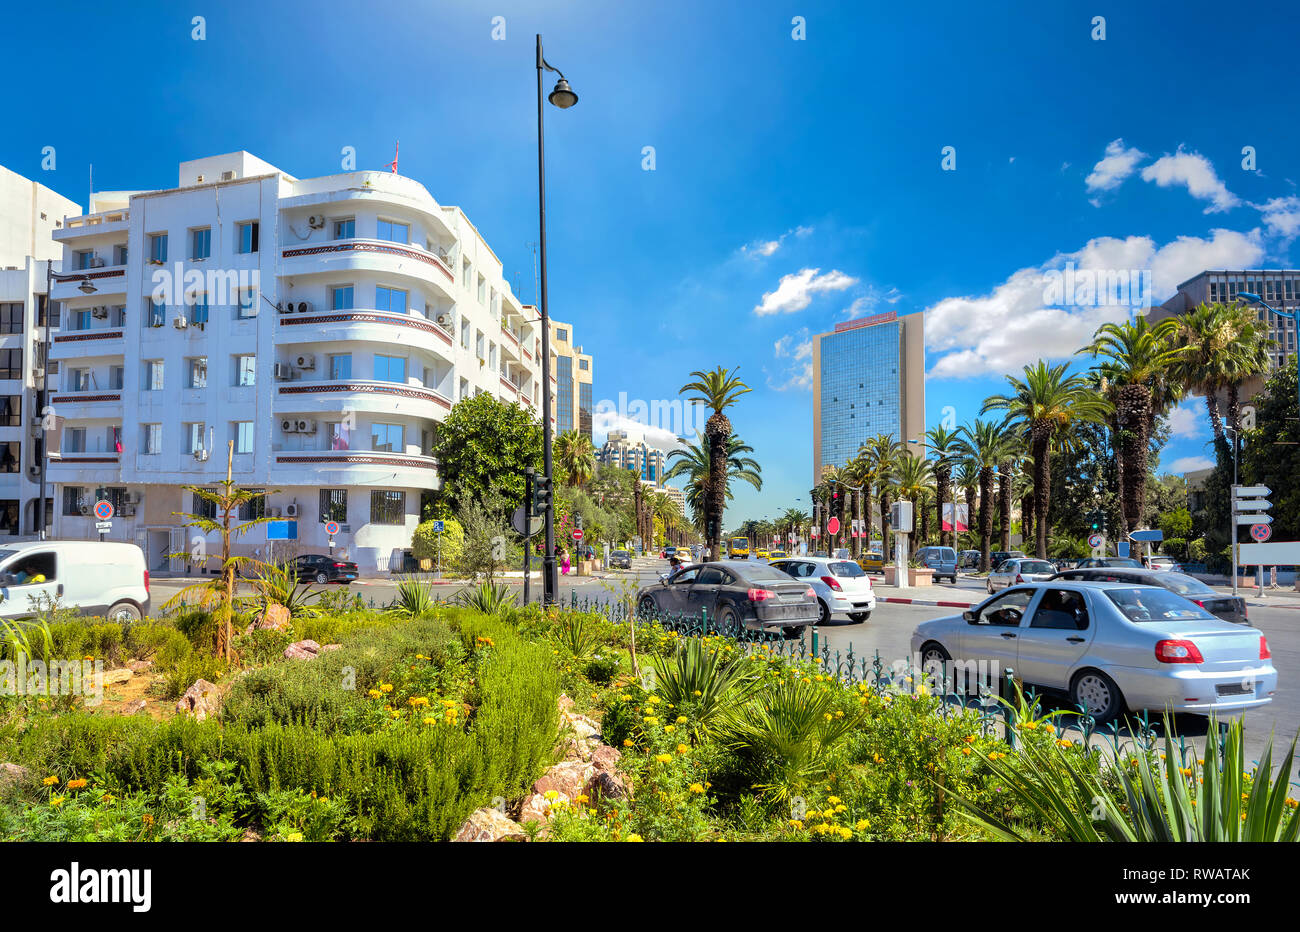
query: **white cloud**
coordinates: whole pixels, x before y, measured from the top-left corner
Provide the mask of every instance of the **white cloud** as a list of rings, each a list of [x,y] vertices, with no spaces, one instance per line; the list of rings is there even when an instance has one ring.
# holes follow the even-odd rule
[[[1300,197],[1292,196],[1273,198],[1261,206],[1255,204],[1262,213],[1262,218],[1270,233],[1289,239],[1300,233]]]
[[[1189,400],[1177,405],[1168,412],[1169,426],[1173,438],[1186,438],[1195,439],[1209,434],[1208,414],[1201,400]]]
[[[774,357],[781,361],[781,370],[776,374],[768,373],[767,385],[777,391],[798,390],[810,390],[812,386],[812,342],[808,328],[800,328],[800,330],[782,337],[774,342]]]
[[[799,226],[787,231],[775,240],[759,241],[740,247],[741,255],[769,257],[777,252],[782,246],[788,237],[793,236],[800,238],[805,238],[813,232],[813,227]]]
[[[1092,171],[1085,179],[1086,188],[1090,192],[1110,191],[1118,187],[1135,171],[1138,164],[1146,158],[1146,154],[1136,148],[1125,147],[1122,137],[1108,144],[1102,159],[1096,163]],[[1099,200],[1094,197],[1090,202],[1099,207]],[[1068,162],[1062,165],[1062,171],[1068,166]]]
[[[1174,460],[1167,465],[1161,467],[1161,471],[1177,474],[1181,474],[1198,470],[1211,468],[1216,464],[1209,457],[1202,455],[1180,457]]]
[[[1180,147],[1176,154],[1163,156],[1151,165],[1143,169],[1141,176],[1144,181],[1154,182],[1161,187],[1184,185],[1193,197],[1211,202],[1203,213],[1222,212],[1239,205],[1241,201],[1226,189],[1225,184],[1218,177],[1213,166],[1208,159],[1196,152],[1186,152]]]
[[[1071,262],[1079,272],[1150,271],[1152,300],[1172,293],[1178,284],[1207,268],[1252,268],[1264,257],[1258,229],[1245,234],[1216,228],[1208,238],[1181,237],[1159,248],[1150,237],[1101,237],[1089,241],[1076,252],[1059,254],[1040,266],[1020,269],[987,294],[946,298],[926,308],[925,331],[926,349],[937,357],[928,375],[934,378],[957,378],[1014,373],[1038,359],[1066,359],[1088,342],[1100,324],[1127,319],[1128,306],[1065,306],[1048,303],[1047,276]]]
[[[682,446],[679,436],[670,429],[653,425],[618,412],[606,410],[597,407],[592,416],[593,436],[607,436],[610,431],[615,430],[625,431],[633,437],[643,439],[649,446],[666,452]]]
[[[754,309],[756,314],[763,316],[779,313],[792,313],[808,308],[814,294],[844,290],[857,283],[857,279],[837,270],[833,270],[823,275],[815,268],[805,268],[798,272],[783,276],[775,290],[764,294],[761,301]]]

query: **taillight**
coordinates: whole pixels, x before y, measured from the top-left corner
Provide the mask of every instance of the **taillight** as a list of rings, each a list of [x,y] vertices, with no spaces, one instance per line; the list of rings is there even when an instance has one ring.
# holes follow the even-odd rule
[[[764,589],[756,589],[752,588],[747,590],[747,596],[750,601],[759,602],[776,598],[777,594],[775,591]]]
[[[842,591],[842,587],[833,576],[822,576],[821,579],[828,587],[835,591]]]
[[[816,599],[816,594],[815,590],[811,587],[809,587],[804,594],[807,597]]]
[[[347,564],[337,562],[332,565],[337,568],[346,568]]]
[[[1203,662],[1203,658],[1197,646],[1191,640],[1173,639],[1159,640],[1155,646],[1155,656],[1158,661],[1164,663],[1184,663],[1199,664]]]
[[[144,586],[147,596],[150,592],[150,578],[149,571],[145,568],[143,578]]]
[[[1261,635],[1260,640],[1260,648],[1259,659],[1264,660],[1271,659],[1271,653],[1266,639],[1267,638]]]
[[[1194,603],[1203,608],[1205,607],[1204,601],[1200,599],[1191,599]]]

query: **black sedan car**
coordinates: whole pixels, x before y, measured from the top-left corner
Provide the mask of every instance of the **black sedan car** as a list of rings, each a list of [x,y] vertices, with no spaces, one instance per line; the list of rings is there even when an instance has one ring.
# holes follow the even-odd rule
[[[1193,602],[1220,619],[1239,624],[1249,624],[1245,599],[1220,593],[1193,577],[1182,573],[1124,566],[1081,567],[1054,574],[1048,579],[1113,582],[1158,586],[1169,590]]]
[[[609,559],[609,564],[610,568],[631,569],[632,563],[631,553],[626,550],[619,549],[611,552]]]
[[[1075,568],[1080,569],[1105,568],[1118,568],[1143,569],[1142,565],[1138,560],[1128,557],[1102,557],[1100,558],[1087,558],[1079,562]]]
[[[679,615],[685,618],[698,618],[704,612],[723,633],[735,635],[746,629],[760,631],[780,629],[790,636],[796,636],[804,626],[814,624],[819,618],[818,600],[810,586],[763,562],[744,560],[726,560],[685,566],[673,573],[662,576],[657,584],[641,589],[637,601],[639,610],[647,614]]]
[[[294,562],[299,582],[314,582],[320,584],[335,582],[346,584],[358,578],[358,565],[354,562],[342,561],[330,556],[318,554],[299,555]]]

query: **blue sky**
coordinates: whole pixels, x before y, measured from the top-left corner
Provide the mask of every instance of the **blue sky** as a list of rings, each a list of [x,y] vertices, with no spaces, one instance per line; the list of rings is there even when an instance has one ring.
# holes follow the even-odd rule
[[[1081,267],[1152,270],[1157,303],[1202,267],[1286,266],[1300,222],[1292,83],[1282,77],[1294,57],[1297,14],[1285,3],[1179,4],[1020,3],[989,5],[723,2],[564,2],[539,15],[537,2],[376,2],[321,3],[31,4],[6,11],[9,34],[33,37],[6,52],[12,95],[0,163],[84,203],[88,163],[103,190],[174,185],[178,161],[243,148],[300,177],[337,172],[343,146],[355,146],[361,168],[383,169],[400,139],[400,171],[423,182],[440,202],[461,205],[501,257],[521,299],[532,300],[536,232],[535,32],[581,97],[577,108],[546,112],[551,308],[596,358],[596,398],[672,399],[692,369],[736,364],[752,387],[731,418],[764,467],[764,492],[740,489],[728,520],[773,514],[806,497],[812,478],[811,399],[801,346],[839,321],[884,310],[927,314],[927,423],[936,423],[950,406],[960,422],[976,415],[981,401],[1038,354],[1062,358],[1114,308],[1040,308],[1042,272],[1071,260]],[[1203,404],[1179,413],[1164,465],[1184,468],[1206,453]],[[43,146],[56,147],[57,170],[41,171]],[[206,40],[191,39],[193,15],[206,17]],[[955,147],[956,171],[941,170],[943,147]],[[1256,150],[1256,170],[1241,167],[1246,145]],[[1097,15],[1106,16],[1104,41],[1091,38]],[[492,39],[495,16],[505,17],[505,40]],[[794,16],[803,17],[806,39],[792,37]]]

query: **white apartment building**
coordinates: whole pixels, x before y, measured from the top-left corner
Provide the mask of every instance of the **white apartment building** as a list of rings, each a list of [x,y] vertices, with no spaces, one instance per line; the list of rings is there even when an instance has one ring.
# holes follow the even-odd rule
[[[167,555],[194,549],[194,534],[175,513],[201,508],[185,485],[212,488],[226,476],[228,445],[233,442],[233,477],[242,488],[268,490],[263,505],[273,517],[296,522],[296,546],[303,552],[328,552],[327,520],[341,525],[334,549],[370,572],[396,569],[420,516],[421,495],[440,486],[431,452],[439,423],[457,400],[483,391],[539,411],[538,330],[505,282],[500,261],[459,208],[439,205],[419,182],[390,172],[362,171],[300,180],[243,151],[182,163],[175,189],[95,195],[96,213],[68,220],[54,236],[64,247],[64,273],[53,289],[63,311],[50,355],[61,367],[52,403],[59,417],[57,452],[52,454],[57,536],[95,537],[95,491],[102,486],[119,511],[108,537],[140,544],[153,571],[183,568]],[[264,525],[238,539],[237,552],[267,554],[268,532]]]
[[[56,269],[63,250],[50,238],[67,216],[81,214],[80,206],[46,187],[0,166],[0,538],[16,536],[36,537],[39,521],[38,500],[42,460],[40,440],[32,425],[39,427],[39,380],[42,375],[38,327],[43,327],[46,308],[46,264],[54,259]],[[47,526],[53,520],[52,508],[46,507]],[[47,488],[47,506],[53,502]]]

